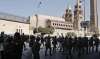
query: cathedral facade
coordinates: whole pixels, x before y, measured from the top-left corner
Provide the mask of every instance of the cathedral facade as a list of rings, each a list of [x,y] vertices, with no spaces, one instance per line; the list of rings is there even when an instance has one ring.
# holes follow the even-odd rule
[[[84,26],[82,25],[82,21],[84,24],[84,19],[85,21],[83,14],[84,16],[83,11],[84,13],[82,6],[82,2],[81,0],[77,0],[75,6],[74,5],[74,10],[73,12],[71,7],[69,7],[67,8],[63,17],[48,16],[46,15],[38,15],[38,14],[30,16],[29,18],[25,18],[9,15],[0,14],[0,25],[1,23],[0,28],[0,32],[4,31],[4,32],[8,34],[12,34],[17,31],[18,32],[27,34],[31,34],[32,36],[34,28],[42,27],[44,28],[50,26],[52,26],[55,30],[53,34],[54,35],[62,35],[60,34],[66,35],[66,33],[71,32],[73,32],[79,36],[84,36]],[[90,26],[88,26],[89,28],[87,29],[91,29],[91,31],[95,32],[96,34],[98,26],[97,18],[96,15],[97,17],[96,11],[97,13],[96,6],[96,0],[91,0],[90,3],[91,7],[90,11],[91,10],[90,22],[85,22]],[[86,23],[85,25],[87,26]]]

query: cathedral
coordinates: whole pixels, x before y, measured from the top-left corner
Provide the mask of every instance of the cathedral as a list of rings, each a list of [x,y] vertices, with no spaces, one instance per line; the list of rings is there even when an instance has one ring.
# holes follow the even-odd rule
[[[84,10],[82,3],[84,1],[78,0],[76,0],[76,2],[74,6],[74,10],[73,11],[71,7],[67,7],[67,8],[63,16],[64,17],[59,17],[44,15],[39,15],[37,14],[27,17],[28,18],[22,17],[11,15],[4,13],[0,13],[0,32],[4,31],[7,34],[12,34],[16,32],[20,32],[21,34],[24,33],[27,35],[30,35],[28,34],[32,35],[34,34],[33,31],[35,28],[41,27],[45,28],[46,27],[53,27],[55,30],[53,34],[54,35],[66,35],[66,33],[71,32],[75,33],[78,36],[83,36],[87,34],[99,34],[98,24],[97,5],[97,0],[90,0],[90,21],[86,21],[84,16],[84,12],[83,8]]]
[[[64,35],[69,32],[73,32],[77,35],[84,36],[84,32],[83,34],[84,30],[84,29],[81,25],[81,24],[84,20],[83,12],[82,7],[82,2],[79,0],[77,0],[75,6],[74,7],[74,11],[72,11],[71,7],[67,7],[67,8],[63,17],[58,17],[43,15],[39,15],[31,16],[30,19],[30,23],[33,28],[40,27],[47,27],[48,25],[48,27],[52,26],[55,30],[54,34],[59,35],[57,34],[61,35],[59,34],[64,34]]]

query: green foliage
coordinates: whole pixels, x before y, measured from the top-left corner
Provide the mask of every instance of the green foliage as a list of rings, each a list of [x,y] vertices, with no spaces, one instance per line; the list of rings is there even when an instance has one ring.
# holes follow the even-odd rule
[[[37,29],[35,28],[33,32],[35,33],[48,34],[53,34],[54,30],[54,28],[52,27],[45,27],[47,28],[38,27]]]
[[[66,35],[66,36],[71,37],[73,36],[74,37],[77,35],[73,32],[68,32]]]

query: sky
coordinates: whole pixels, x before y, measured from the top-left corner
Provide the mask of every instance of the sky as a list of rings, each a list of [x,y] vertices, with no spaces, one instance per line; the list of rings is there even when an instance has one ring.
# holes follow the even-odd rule
[[[16,15],[26,17],[31,16],[35,14],[40,14],[54,16],[62,17],[65,12],[66,8],[68,8],[69,5],[72,9],[73,11],[74,9],[74,5],[76,4],[76,0],[6,0],[0,0],[0,12],[2,12]],[[86,15],[85,19],[88,20],[90,19],[90,9],[89,5],[90,7],[89,1],[91,0],[85,0],[85,15]],[[100,0],[98,0],[98,10],[100,10],[99,4]],[[42,3],[40,6],[39,3],[41,1]],[[98,12],[99,16],[100,16],[100,12]],[[98,18],[100,19],[100,17]]]

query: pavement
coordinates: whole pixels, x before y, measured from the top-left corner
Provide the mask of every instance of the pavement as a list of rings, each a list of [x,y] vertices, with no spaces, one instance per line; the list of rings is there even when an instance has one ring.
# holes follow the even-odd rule
[[[45,56],[45,48],[41,48],[40,53],[40,59],[70,59],[65,57],[67,56],[61,52],[57,51],[56,53],[52,53],[52,56],[49,55]],[[86,55],[81,55],[83,56],[79,57],[75,54],[72,54],[74,55],[70,57],[73,59],[100,59],[100,53],[93,53]],[[33,59],[32,54],[32,52],[30,48],[27,49],[23,51],[22,59]]]

